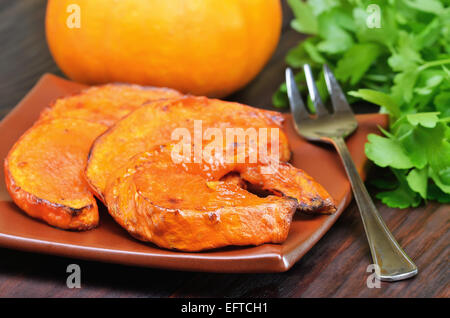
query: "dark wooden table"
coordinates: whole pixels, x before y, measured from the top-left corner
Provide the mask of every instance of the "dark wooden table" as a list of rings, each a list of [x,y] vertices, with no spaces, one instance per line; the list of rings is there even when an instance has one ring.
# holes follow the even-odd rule
[[[215,297],[450,297],[448,264],[450,235],[448,230],[450,207],[432,202],[414,209],[401,210],[388,208],[377,201],[377,207],[395,236],[419,267],[419,275],[412,279],[394,283],[381,283],[381,288],[368,288],[366,282],[369,275],[365,270],[371,262],[369,250],[356,206],[353,202],[333,227],[306,256],[301,259],[289,272],[277,274],[212,274],[168,271],[100,263],[23,252],[0,248],[0,297]],[[49,54],[44,35],[45,0],[28,0],[24,1],[2,0],[0,4],[0,40],[2,44],[0,52],[0,118],[7,114],[45,72],[62,75]],[[271,108],[271,95],[283,80],[284,54],[303,37],[289,28],[290,12],[285,7],[283,34],[276,53],[260,75],[243,90],[233,95],[230,99],[265,108]],[[81,266],[82,289],[70,289],[66,287],[66,268],[71,262]]]

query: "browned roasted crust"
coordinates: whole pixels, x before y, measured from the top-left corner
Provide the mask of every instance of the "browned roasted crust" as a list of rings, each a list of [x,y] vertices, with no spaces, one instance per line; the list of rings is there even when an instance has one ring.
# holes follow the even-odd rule
[[[10,150],[4,162],[4,170],[6,187],[13,200],[24,212],[30,216],[62,229],[83,231],[96,227],[99,222],[98,208],[95,198],[90,192],[87,184],[83,178],[81,182],[69,177],[65,181],[74,181],[74,185],[82,184],[83,189],[86,193],[81,200],[86,204],[81,207],[79,202],[71,201],[73,197],[68,193],[64,193],[62,198],[67,201],[47,199],[36,193],[46,193],[39,189],[45,189],[49,182],[60,182],[59,178],[54,178],[50,176],[48,180],[43,181],[18,170],[19,163],[11,164],[12,157],[16,160],[25,158],[28,163],[46,162],[45,166],[49,167],[49,172],[55,163],[47,157],[49,153],[60,154],[57,148],[46,149],[44,145],[50,141],[49,136],[38,134],[43,130],[54,127],[61,132],[67,133],[67,149],[72,149],[70,145],[74,143],[73,138],[78,139],[82,135],[70,134],[71,128],[83,132],[84,138],[92,138],[89,134],[97,135],[107,127],[97,123],[88,122],[78,119],[57,118],[37,122],[20,137]],[[84,150],[78,148],[68,153],[61,153],[62,159],[66,155],[72,158],[85,158]],[[63,173],[68,168],[75,167],[72,160],[61,166]],[[22,174],[22,183],[17,182],[17,173]],[[46,170],[42,170],[40,175],[46,175]],[[90,141],[85,152],[87,152],[91,143]],[[54,138],[63,138],[61,134]],[[83,172],[80,168],[80,177]],[[82,144],[85,139],[80,139]],[[39,191],[29,191],[33,189]]]
[[[289,160],[291,154],[286,136],[281,129],[281,125],[284,119],[282,115],[277,112],[258,109],[242,104],[211,99],[204,97],[185,96],[177,99],[154,101],[129,114],[106,131],[93,142],[88,158],[85,174],[87,180],[97,198],[104,202],[104,187],[109,174],[119,168],[129,159],[138,153],[152,149],[155,145],[173,142],[166,131],[160,131],[158,127],[152,131],[146,128],[147,132],[138,132],[143,135],[138,137],[128,129],[127,122],[133,122],[132,127],[137,127],[139,123],[133,123],[142,117],[142,125],[151,125],[153,121],[162,122],[159,117],[165,117],[164,126],[171,127],[184,127],[187,121],[192,119],[206,121],[215,118],[217,124],[224,120],[222,109],[227,110],[228,117],[234,116],[235,120],[248,121],[242,128],[256,127],[275,128],[280,128],[280,160],[285,161]],[[170,115],[173,108],[184,108],[187,114],[197,107],[195,115],[182,117]],[[142,138],[139,143],[146,145],[134,151],[133,144],[138,138]],[[158,121],[148,118],[152,112],[158,112]],[[230,123],[231,127],[237,127],[231,118],[226,118]],[[108,153],[107,162],[100,158],[104,153]],[[201,114],[198,110],[201,107],[205,107]],[[259,123],[252,126],[251,121]],[[126,158],[126,160],[119,160],[115,158]],[[210,126],[206,125],[202,128],[206,129]],[[232,108],[232,112],[225,109]]]
[[[96,227],[99,222],[98,209],[96,201],[94,199],[91,204],[82,208],[74,208],[47,201],[23,190],[23,189],[16,185],[14,179],[8,169],[8,160],[5,158],[4,165],[5,181],[7,189],[11,197],[17,206],[21,209],[28,215],[32,217],[43,221],[48,224],[62,229],[82,231],[88,230]]]
[[[291,222],[297,207],[297,200],[286,197],[271,196],[264,198],[260,198],[241,189],[232,181],[226,188],[227,196],[235,190],[237,196],[247,195],[245,206],[237,204],[218,206],[211,206],[207,201],[204,206],[198,209],[182,207],[174,200],[174,208],[154,203],[155,197],[143,194],[136,186],[134,177],[138,174],[148,174],[152,178],[152,171],[148,171],[142,163],[141,158],[145,161],[146,153],[132,159],[129,164],[119,169],[111,179],[105,192],[105,199],[109,212],[118,223],[137,239],[154,243],[160,247],[192,252],[232,245],[238,246],[255,245],[266,243],[281,243],[285,241],[288,235]],[[189,188],[190,181],[186,178],[186,184],[178,184],[178,189],[173,188],[173,193],[185,191],[187,198],[202,190],[195,188]],[[166,177],[171,178],[172,174]]]

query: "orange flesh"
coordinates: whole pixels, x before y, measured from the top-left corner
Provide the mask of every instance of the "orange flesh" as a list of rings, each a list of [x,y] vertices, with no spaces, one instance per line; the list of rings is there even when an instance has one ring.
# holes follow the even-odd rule
[[[241,128],[245,130],[249,128],[272,128],[279,129],[279,155],[282,161],[288,161],[290,154],[287,138],[280,128],[283,118],[279,113],[257,109],[245,105],[200,97],[186,97],[167,101],[158,101],[142,107],[123,119],[96,140],[91,150],[86,171],[88,181],[99,198],[103,200],[104,191],[106,187],[108,179],[112,173],[125,164],[135,155],[149,150],[160,144],[175,143],[179,140],[173,140],[172,133],[178,128],[186,128],[193,140],[194,138],[194,121],[201,120],[203,135],[208,128],[218,128],[223,132],[224,140],[226,128]],[[204,147],[209,141],[203,141]]]
[[[42,112],[39,121],[23,135],[12,148],[4,166],[7,187],[15,203],[30,216],[43,220],[49,224],[63,229],[80,230],[90,229],[98,224],[98,211],[97,204],[84,178],[84,171],[90,147],[95,138],[122,117],[146,103],[160,99],[182,96],[176,90],[121,84],[111,84],[90,88],[72,96],[56,100],[54,104]]]
[[[187,97],[177,100],[158,102],[141,108],[122,120],[95,141],[91,151],[86,172],[89,181],[101,195],[110,213],[118,223],[137,239],[153,242],[161,247],[189,251],[197,251],[231,245],[254,245],[283,242],[287,237],[293,214],[297,210],[312,213],[316,212],[331,213],[335,211],[333,200],[325,190],[304,172],[280,161],[289,159],[289,151],[286,137],[280,129],[280,152],[278,158],[258,158],[257,163],[249,163],[248,157],[258,146],[259,138],[256,144],[248,143],[242,162],[224,160],[225,152],[215,152],[212,161],[203,160],[197,163],[193,160],[196,147],[191,147],[190,160],[177,163],[172,155],[179,144],[171,144],[171,132],[178,127],[187,128],[191,136],[195,134],[193,120],[202,120],[203,129],[216,126],[222,130],[231,127],[243,128],[254,127],[280,127],[280,114],[252,109],[238,104],[202,98]],[[260,197],[246,190],[245,181],[262,190],[268,191],[271,195]],[[225,139],[221,144],[226,149],[233,148],[236,142]],[[262,170],[270,165],[274,168],[268,176]],[[183,140],[182,145],[191,145],[192,140]]]
[[[234,178],[225,178],[230,181],[214,180],[203,173],[210,167],[208,163],[186,165],[173,163],[170,153],[170,147],[162,147],[156,150],[137,155],[111,177],[105,192],[105,199],[110,213],[118,223],[138,239],[152,242],[161,247],[189,251],[197,251],[231,245],[257,245],[268,242],[279,243],[286,239],[292,218],[297,206],[296,200],[286,197],[269,196],[262,198],[243,189],[236,183]],[[221,174],[228,173],[232,166],[228,166]]]
[[[310,176],[300,169],[294,167],[287,163],[280,162],[277,167],[275,173],[263,173],[261,165],[250,165],[238,167],[237,171],[241,172],[241,178],[252,184],[258,188],[275,194],[280,193],[285,196],[295,198],[298,203],[297,209],[305,213],[323,213],[328,214],[336,211],[334,201],[325,189]]]
[[[16,204],[32,216],[45,221],[51,225],[66,229],[88,229],[96,226],[98,222],[98,214],[96,202],[82,174],[90,146],[94,139],[106,129],[104,125],[76,119],[56,119],[40,122],[27,131],[12,148],[5,162],[5,169],[8,189]]]
[[[231,203],[232,206],[244,205],[250,193],[245,190],[246,186],[234,178],[229,177],[232,172],[242,180],[250,183],[253,189],[267,190],[270,194],[281,195],[295,199],[298,203],[298,208],[304,212],[318,212],[331,213],[335,211],[333,200],[324,188],[303,171],[288,164],[280,162],[270,170],[262,170],[269,166],[260,162],[252,164],[246,163],[227,163],[217,164],[217,162],[187,163],[175,164],[169,152],[173,149],[173,145],[158,146],[151,152],[138,155],[131,165],[127,162],[126,166],[134,165],[140,167],[133,170],[145,171],[145,173],[135,174],[134,181],[137,192],[151,199],[153,203],[169,208],[192,209],[199,210],[218,209]],[[144,167],[147,162],[151,162],[151,170]],[[249,199],[254,200],[255,196],[251,195]]]
[[[174,90],[166,88],[144,87],[136,85],[120,84],[110,84],[102,86],[93,87],[83,91],[82,93],[56,100],[53,105],[42,113],[41,119],[55,118],[58,117],[83,119],[100,123],[109,126],[113,125],[117,121],[144,104],[155,100],[182,97],[180,93]]]

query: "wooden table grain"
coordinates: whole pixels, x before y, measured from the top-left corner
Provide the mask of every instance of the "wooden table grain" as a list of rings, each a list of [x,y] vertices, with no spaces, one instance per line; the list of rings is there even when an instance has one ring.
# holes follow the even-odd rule
[[[446,297],[450,297],[449,254],[449,206],[431,202],[418,208],[401,210],[388,208],[377,201],[377,206],[393,234],[419,267],[419,275],[412,279],[394,283],[382,282],[380,288],[368,288],[366,282],[370,274],[366,270],[371,261],[370,254],[356,205],[352,203],[333,227],[292,269],[285,273],[269,274],[221,274],[178,272],[100,263],[24,252],[0,248],[0,297]],[[63,75],[52,60],[45,41],[44,22],[46,0],[2,0],[0,4],[0,40],[2,44],[0,52],[0,118],[7,114],[45,72]],[[284,68],[284,57],[288,49],[294,46],[303,37],[291,29],[288,24],[291,14],[285,5],[283,33],[277,50],[261,74],[243,90],[232,95],[229,99],[264,108],[271,108],[271,95],[283,80]],[[74,263],[81,267],[81,289],[70,289],[66,287],[67,266]]]

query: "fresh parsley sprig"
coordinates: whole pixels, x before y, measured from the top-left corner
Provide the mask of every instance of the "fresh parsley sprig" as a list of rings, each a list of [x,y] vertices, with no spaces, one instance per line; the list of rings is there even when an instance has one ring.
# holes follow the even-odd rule
[[[450,0],[381,0],[377,1],[355,0],[287,0],[295,16],[290,26],[300,32],[311,36],[289,51],[286,57],[287,64],[294,68],[299,68],[306,63],[311,65],[316,74],[318,88],[323,97],[327,99],[327,92],[321,69],[322,64],[326,63],[331,67],[347,94],[351,103],[361,99],[379,105],[381,112],[389,114],[390,120],[389,131],[382,130],[384,136],[369,135],[365,150],[369,159],[379,166],[389,168],[393,177],[372,182],[385,190],[377,194],[378,198],[391,207],[405,208],[418,206],[423,200],[436,200],[447,204],[450,200]],[[288,106],[285,84],[273,96],[274,106],[281,107]],[[295,76],[301,90],[305,88],[303,71]]]

